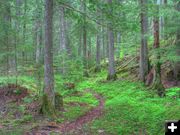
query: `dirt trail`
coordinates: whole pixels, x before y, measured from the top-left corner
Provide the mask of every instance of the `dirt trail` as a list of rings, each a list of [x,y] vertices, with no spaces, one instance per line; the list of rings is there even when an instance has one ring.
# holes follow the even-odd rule
[[[30,133],[26,133],[25,135],[49,135],[52,131],[57,133],[60,134],[77,133],[79,133],[82,128],[84,124],[88,123],[101,116],[102,113],[104,108],[104,104],[105,102],[102,96],[96,93],[93,93],[94,97],[99,101],[99,105],[94,108],[90,110],[86,113],[75,120],[71,122],[66,122],[59,125],[51,126],[53,125],[48,125],[40,127],[39,127]],[[87,91],[92,93],[92,91],[89,90]]]

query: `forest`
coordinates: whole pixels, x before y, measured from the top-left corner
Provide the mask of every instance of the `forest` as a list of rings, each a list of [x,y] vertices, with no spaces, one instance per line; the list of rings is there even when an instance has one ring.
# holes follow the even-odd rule
[[[180,7],[180,0],[0,0],[0,135],[164,135],[166,131],[165,124],[167,120],[180,120]],[[173,132],[177,133],[179,131],[175,128]]]

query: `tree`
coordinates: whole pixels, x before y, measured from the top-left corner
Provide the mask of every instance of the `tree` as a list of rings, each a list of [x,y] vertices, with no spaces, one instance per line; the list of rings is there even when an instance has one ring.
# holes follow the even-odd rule
[[[100,51],[101,45],[101,38],[100,40],[101,36],[100,37],[101,33],[100,30],[101,32],[100,27],[97,23],[97,28],[98,32],[97,30],[96,43],[96,66],[95,71],[98,72],[101,70],[100,64],[101,58],[100,52],[102,51]],[[97,6],[97,14],[99,14],[99,10]],[[99,23],[99,18],[98,21]]]
[[[37,5],[36,9],[36,13],[35,17],[36,15],[35,22],[35,36],[36,50],[36,54],[35,52],[36,56],[36,64],[40,64],[41,56],[42,42],[42,17],[41,19],[42,13],[42,7],[40,6],[41,4],[39,0],[36,0]]]
[[[11,21],[11,11],[9,2],[6,2],[6,6],[4,16],[4,26],[5,24],[4,29],[5,34],[4,35],[4,39],[3,43],[4,43],[6,47],[6,51],[8,52],[10,51],[10,47],[9,44],[10,46],[9,40],[10,42],[10,35]],[[6,68],[7,74],[8,76],[10,69],[10,58],[8,54],[6,56],[6,61],[7,67],[6,65],[7,70]]]
[[[83,67],[84,65],[83,69],[84,71],[83,72],[84,76],[88,77],[89,76],[88,73],[88,69],[87,54],[87,35],[86,20],[86,1],[86,0],[82,2],[84,3],[82,3],[84,15],[83,16],[83,29],[82,27],[83,31],[82,29],[83,33]]]
[[[176,24],[178,24],[177,28],[176,37],[176,54],[179,58],[180,57],[180,27],[179,23]],[[175,62],[174,74],[175,72],[174,76],[175,74],[175,79],[178,81],[180,81],[180,59],[178,59],[176,63]],[[177,1],[176,9],[179,13],[180,11],[180,0],[178,3]],[[179,17],[177,20],[178,23],[180,21]]]
[[[161,64],[162,66],[160,59],[161,55],[160,57],[159,47],[160,49],[160,41],[159,39],[160,35],[159,18],[159,4],[160,4],[159,0],[157,0],[157,3],[155,5],[155,14],[153,22],[154,26],[154,41],[153,48],[155,52],[155,54],[154,52],[155,58],[153,64],[153,68],[152,68],[150,73],[148,74],[152,74],[152,82],[151,87],[156,90],[157,90],[157,92],[159,96],[163,96],[165,95],[165,91],[164,87],[162,83],[161,76]]]
[[[52,32],[53,22],[52,23],[53,15],[53,0],[45,0],[45,40],[44,57],[44,94],[43,98],[42,113],[46,115],[50,115],[54,116],[55,114],[55,102],[54,85],[54,81],[53,64],[53,51],[52,53],[53,45],[53,36]]]
[[[24,12],[23,17],[24,21],[23,24],[24,22],[23,27],[23,43],[25,46],[26,42],[26,22],[27,8],[27,0],[24,0]],[[22,55],[22,59],[24,65],[25,59],[25,51],[23,48]]]
[[[148,51],[147,42],[148,26],[147,10],[147,0],[140,0],[141,11],[140,15],[141,13],[141,41],[140,56],[140,77],[141,81],[145,82],[145,78],[148,73]]]
[[[66,73],[65,60],[65,55],[67,54],[66,52],[67,44],[67,40],[66,27],[65,14],[65,10],[63,6],[60,6],[59,10],[60,16],[60,45],[59,49],[60,47],[59,53],[60,53],[62,57],[61,61],[62,59],[61,64],[61,73],[64,74]]]
[[[108,34],[109,42],[108,47],[109,53],[108,58],[109,62],[108,71],[108,75],[107,80],[116,80],[117,76],[116,75],[115,67],[114,52],[114,35],[112,22],[110,21],[109,25],[108,26]],[[110,7],[110,13],[112,13],[112,0],[108,0],[108,3]]]

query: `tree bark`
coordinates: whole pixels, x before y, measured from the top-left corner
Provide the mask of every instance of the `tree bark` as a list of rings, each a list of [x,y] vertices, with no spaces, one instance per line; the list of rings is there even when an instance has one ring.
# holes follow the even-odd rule
[[[44,57],[44,94],[43,98],[42,113],[45,115],[49,115],[54,116],[55,114],[55,102],[54,85],[54,81],[53,64],[53,51],[52,53],[53,45],[53,35],[52,31],[53,23],[52,21],[53,17],[53,0],[45,0],[45,40]]]
[[[160,53],[157,51],[156,55],[155,53],[157,62],[155,62],[155,64],[153,66],[153,78],[152,89],[153,87],[156,91],[157,89],[157,92],[159,96],[163,96],[165,95],[165,91],[164,87],[162,83],[161,76],[161,66],[160,57]],[[157,1],[157,3],[155,5],[156,15],[158,15],[154,17],[154,22],[153,20],[154,24],[154,44],[153,46],[155,50],[159,49],[160,47],[160,43],[159,39],[160,35],[159,24],[159,4],[160,4],[158,0]]]
[[[87,36],[86,21],[86,1],[87,0],[83,1],[83,10],[85,14],[84,13],[83,20],[84,24],[83,25],[83,71],[84,69],[83,74],[86,78],[87,77],[89,76],[88,71],[87,55]]]
[[[23,27],[23,44],[25,47],[26,43],[26,20],[27,6],[27,2],[28,1],[24,0],[24,20],[23,24],[24,22]],[[22,59],[24,65],[25,62],[25,51],[23,48],[22,55]]]
[[[103,52],[102,56],[105,63],[106,57],[106,38],[105,34],[106,32],[103,26],[102,28],[102,52],[103,50],[102,54]]]
[[[9,32],[10,34],[11,24],[11,11],[9,2],[8,1],[5,9],[4,20],[5,27],[4,28],[5,33],[4,42],[4,43],[6,47],[6,50],[9,54],[10,50],[10,42],[9,44],[10,37]],[[10,59],[9,55],[10,54],[6,55],[6,71],[7,77],[9,75],[10,67]]]
[[[140,57],[140,77],[141,81],[145,82],[145,78],[148,73],[148,48],[147,41],[148,25],[147,9],[147,0],[140,0],[141,12],[141,42]]]
[[[59,53],[61,56],[61,64],[59,65],[61,65],[60,69],[62,70],[60,70],[63,75],[66,73],[65,58],[66,53],[67,55],[66,51],[67,45],[66,28],[65,15],[65,11],[63,10],[65,10],[63,6],[60,6],[59,10],[60,16],[60,48]]]
[[[180,26],[179,25],[177,26],[176,39],[176,52],[177,58],[179,56],[180,58]],[[180,60],[179,58],[175,64],[174,72],[175,78],[177,81],[180,81]],[[179,13],[180,11],[180,1],[178,2],[177,3],[176,9]],[[177,22],[177,23],[178,25],[180,20],[178,17]]]
[[[108,57],[109,61],[108,71],[108,75],[107,80],[116,80],[117,76],[116,75],[115,67],[114,52],[114,33],[112,27],[112,22],[110,22],[108,26],[108,33],[109,43],[108,47],[109,53]],[[110,7],[111,5],[111,9],[110,13],[112,13],[112,0],[108,0],[108,3]]]
[[[100,37],[101,33],[101,29],[99,25],[97,23],[97,28],[96,43],[96,65],[95,72],[99,72],[101,69],[100,65],[101,59],[101,55],[100,54],[101,50],[100,52],[101,46],[101,35]],[[98,15],[100,11],[99,10],[97,6],[97,13]],[[99,18],[98,21],[99,23]]]
[[[40,6],[39,7],[40,3],[38,0],[36,0],[37,6],[36,12],[37,10],[36,19],[36,27],[35,32],[36,30],[35,34],[36,32],[35,36],[36,34],[35,40],[36,40],[35,44],[36,42],[36,64],[40,64],[41,56],[42,41],[42,22],[41,18],[42,10]]]
[[[100,67],[100,35],[101,34],[97,33],[96,42],[96,67],[95,72],[99,72],[101,70]]]
[[[121,44],[120,46],[121,42],[121,33],[119,31],[117,34],[117,46],[116,50],[117,54],[116,53],[117,57],[118,61],[120,58],[120,54]]]

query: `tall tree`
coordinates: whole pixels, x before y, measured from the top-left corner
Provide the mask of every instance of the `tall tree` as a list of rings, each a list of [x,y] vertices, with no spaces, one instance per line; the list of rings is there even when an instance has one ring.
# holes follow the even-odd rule
[[[97,72],[101,70],[100,67],[101,69],[100,65],[101,57],[100,53],[101,51],[100,52],[101,46],[101,35],[100,37],[101,33],[101,29],[99,25],[97,23],[97,30],[96,43],[96,67],[95,71]],[[97,6],[97,13],[99,16],[99,12],[100,12]],[[98,22],[99,24],[99,20],[98,18]]]
[[[63,6],[60,6],[59,10],[60,16],[60,45],[59,49],[60,47],[59,53],[60,53],[62,57],[60,58],[62,58],[61,61],[62,59],[61,64],[61,73],[63,74],[67,73],[66,72],[65,68],[66,70],[65,61],[65,56],[67,53],[66,54],[67,42],[66,27],[65,12],[65,10]]]
[[[42,9],[40,5],[41,5],[40,1],[38,0],[36,0],[37,5],[36,9],[36,13],[35,26],[35,34],[36,32],[35,36],[36,50],[36,63],[39,64],[41,59],[41,55],[42,43],[42,16],[41,18],[42,14]]]
[[[23,24],[24,22],[23,27],[23,44],[26,45],[26,23],[27,9],[27,0],[24,0],[24,12],[23,17],[24,21]],[[22,60],[24,64],[25,61],[25,51],[23,48],[22,55]]]
[[[8,1],[4,3],[6,4],[5,10],[4,17],[4,26],[5,24],[4,29],[5,34],[4,35],[4,39],[3,43],[4,43],[6,47],[6,51],[9,52],[10,52],[10,42],[9,44],[10,40],[10,35],[11,21],[11,13],[10,4]],[[6,61],[7,67],[6,65],[7,76],[10,70],[10,58],[8,54],[6,56]]]
[[[114,52],[114,34],[112,21],[110,21],[110,23],[108,25],[108,34],[109,42],[108,47],[109,53],[108,58],[109,62],[108,71],[108,75],[107,80],[116,80],[117,76],[116,75],[115,67]],[[112,0],[108,0],[108,3],[110,7],[110,9],[109,13],[111,14],[113,13],[112,9],[113,11],[113,7]]]
[[[175,71],[174,69],[175,73],[175,77],[177,81],[180,81],[180,57],[179,59],[180,55],[180,27],[179,23],[180,19],[178,17],[177,19],[177,25],[176,40],[176,53],[178,57],[179,58],[175,64]],[[179,13],[180,11],[180,1],[178,1],[176,7],[176,9]]]
[[[84,11],[83,18],[83,29],[82,27],[83,31],[83,64],[84,68],[83,69],[84,71],[83,72],[84,76],[88,77],[89,76],[88,72],[88,68],[87,53],[87,31],[86,20],[87,22],[86,17],[86,9],[87,11],[86,6],[86,0],[84,0],[82,4],[83,6],[83,13]]]
[[[121,47],[120,43],[121,45],[121,33],[119,31],[117,34],[117,44],[116,53],[118,61],[120,57],[120,51]]]
[[[55,113],[55,102],[54,85],[54,81],[53,64],[53,35],[52,31],[53,23],[52,21],[53,17],[53,0],[45,0],[45,40],[44,57],[44,94],[43,98],[42,113],[46,115],[54,115]]]
[[[163,84],[162,85],[161,74],[161,69],[160,54],[158,50],[160,47],[160,43],[159,39],[160,35],[159,18],[159,8],[160,0],[157,0],[156,4],[155,5],[155,13],[156,13],[154,17],[153,24],[154,22],[154,43],[153,47],[156,52],[155,54],[156,58],[154,63],[153,65],[153,69],[151,70],[153,73],[153,77],[152,88],[156,89],[159,96],[164,96],[165,92],[163,91],[165,90]]]
[[[148,73],[148,53],[147,40],[148,28],[148,24],[147,9],[147,0],[140,0],[141,14],[140,12],[141,16],[141,41],[140,56],[140,77],[141,81],[145,82],[145,78]]]

